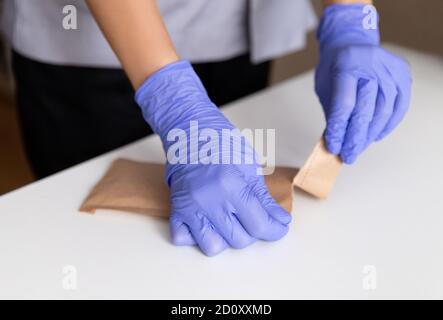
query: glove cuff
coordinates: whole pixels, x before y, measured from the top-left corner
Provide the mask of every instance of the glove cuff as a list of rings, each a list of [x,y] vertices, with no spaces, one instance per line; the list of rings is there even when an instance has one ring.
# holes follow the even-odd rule
[[[328,48],[333,48],[351,45],[380,45],[380,35],[378,27],[378,22],[379,18],[375,7],[369,5],[359,4],[335,4],[327,7],[324,11],[317,33],[317,38],[320,44],[320,50],[322,51]]]
[[[181,60],[170,64],[162,68],[153,74],[140,86],[135,95],[135,100],[140,107],[144,117],[155,133],[159,134],[161,137],[174,127],[180,127],[180,123],[185,123],[189,126],[189,122],[186,115],[195,114],[197,106],[195,102],[197,100],[206,105],[212,105],[212,104],[202,83],[189,61]]]

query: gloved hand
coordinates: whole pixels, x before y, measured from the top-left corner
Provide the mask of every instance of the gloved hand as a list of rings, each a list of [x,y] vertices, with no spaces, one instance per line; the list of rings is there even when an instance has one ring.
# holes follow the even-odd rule
[[[320,61],[316,69],[315,84],[316,92],[323,107],[327,123],[325,134],[326,145],[329,151],[334,154],[339,154],[345,163],[350,164],[354,162],[359,154],[363,152],[370,143],[383,139],[387,135],[398,125],[403,118],[409,105],[411,86],[411,78],[408,64],[399,57],[380,47],[380,40],[378,28],[372,29],[365,28],[364,22],[368,14],[364,12],[364,5],[331,5],[325,9],[317,35],[320,46]]]
[[[233,139],[229,139],[227,144],[222,144],[224,130],[234,130],[233,126],[210,100],[200,80],[189,63],[184,60],[168,65],[154,74],[137,90],[136,99],[141,107],[146,120],[160,137],[168,159],[166,166],[166,179],[171,191],[171,206],[170,228],[173,243],[177,245],[192,245],[196,243],[206,255],[211,256],[218,254],[229,246],[236,248],[244,248],[258,239],[271,241],[281,239],[287,232],[292,217],[276,203],[267,190],[263,176],[259,174],[261,168],[255,160],[248,163],[254,153],[251,147],[242,139],[241,148],[233,148]],[[208,141],[217,148],[207,149]]]

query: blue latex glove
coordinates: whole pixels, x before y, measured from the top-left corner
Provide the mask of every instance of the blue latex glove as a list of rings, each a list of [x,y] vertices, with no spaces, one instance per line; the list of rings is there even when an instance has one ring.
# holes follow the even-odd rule
[[[262,175],[257,174],[261,169],[255,160],[252,164],[221,164],[223,159],[233,160],[234,152],[228,153],[227,148],[221,148],[206,159],[219,159],[219,164],[201,164],[202,160],[190,165],[191,159],[195,162],[198,150],[191,150],[190,137],[196,138],[196,133],[190,130],[190,121],[198,121],[199,134],[203,134],[204,130],[211,129],[221,137],[222,129],[234,129],[234,127],[210,100],[201,82],[188,61],[179,61],[165,67],[154,74],[136,92],[136,100],[141,107],[146,120],[160,137],[167,155],[173,149],[169,149],[180,140],[168,139],[168,133],[174,133],[174,129],[182,129],[187,138],[182,145],[187,145],[186,154],[179,155],[176,163],[166,162],[166,179],[170,187],[172,210],[170,220],[170,227],[173,243],[177,245],[190,245],[197,244],[206,255],[211,256],[218,254],[229,246],[236,248],[244,248],[258,239],[271,241],[281,239],[287,232],[292,217],[274,201],[267,189]],[[252,149],[243,139],[243,147],[235,155],[244,157],[248,152],[254,154]],[[207,141],[199,142],[200,147]]]
[[[316,70],[315,87],[326,116],[327,125],[325,136],[327,147],[331,153],[340,155],[343,161],[348,164],[353,163],[359,154],[363,152],[370,143],[383,139],[387,135],[398,125],[403,118],[409,105],[411,86],[411,78],[408,64],[399,57],[380,47],[380,40],[378,28],[370,29],[364,27],[364,21],[369,14],[364,12],[364,5],[331,5],[325,9],[317,35],[320,45],[320,61]]]

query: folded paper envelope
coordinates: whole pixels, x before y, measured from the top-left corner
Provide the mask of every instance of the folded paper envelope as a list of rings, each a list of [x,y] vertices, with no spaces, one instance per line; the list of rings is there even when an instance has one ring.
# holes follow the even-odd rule
[[[80,211],[92,213],[99,209],[106,209],[139,213],[161,217],[168,217],[170,212],[169,199],[169,190],[164,181],[164,164],[138,162],[125,159],[116,159],[107,172],[94,188],[81,206]],[[325,198],[331,190],[341,166],[341,161],[335,156],[327,152],[322,139],[316,146],[305,164],[301,169],[285,167],[276,167],[273,174],[264,176],[266,183],[271,194],[278,203],[289,212],[292,212],[293,185],[319,198]]]

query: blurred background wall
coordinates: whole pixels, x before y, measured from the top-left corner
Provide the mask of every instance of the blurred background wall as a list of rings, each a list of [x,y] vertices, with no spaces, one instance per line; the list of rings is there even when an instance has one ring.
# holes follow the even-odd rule
[[[382,41],[390,42],[443,56],[443,0],[374,0],[381,17]],[[0,194],[7,192],[31,182],[33,178],[25,158],[21,142],[13,95],[13,87],[10,75],[7,55],[1,54],[0,63]],[[317,47],[314,33],[310,33],[307,39],[307,46],[303,51],[280,58],[273,62],[271,84],[275,84],[298,74],[314,68],[317,60]],[[321,0],[312,0],[319,15],[321,11]],[[0,52],[7,53],[7,49],[4,42],[0,40]]]

